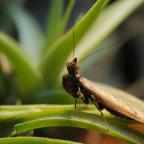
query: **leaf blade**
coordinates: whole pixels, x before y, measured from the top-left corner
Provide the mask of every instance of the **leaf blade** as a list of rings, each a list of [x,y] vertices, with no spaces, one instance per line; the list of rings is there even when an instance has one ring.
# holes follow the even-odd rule
[[[12,138],[1,138],[0,141],[1,144],[12,144],[10,143],[17,144],[21,144],[19,143],[23,144],[27,144],[25,143],[30,144],[79,144],[81,143],[67,141],[55,139],[47,138],[33,137],[14,137]]]
[[[49,12],[47,23],[47,27],[45,28],[47,28],[46,37],[46,42],[45,46],[44,51],[48,50],[50,46],[54,43],[56,39],[60,36],[59,31],[60,20],[62,13],[63,0],[60,1],[54,0],[52,1],[51,2],[51,6]]]
[[[41,79],[40,73],[34,66],[23,51],[21,49],[17,42],[12,39],[8,36],[2,32],[0,32],[0,51],[4,53],[6,55],[13,66],[18,75],[20,84],[20,90],[21,94],[25,95],[34,91],[38,88],[40,83]]]
[[[1,106],[0,118],[0,123],[6,126],[8,126],[4,129],[12,133],[8,133],[12,135],[18,134],[24,131],[33,129],[38,128],[46,127],[63,126],[79,127],[80,128],[89,129],[99,131],[118,138],[128,142],[131,143],[139,143],[143,141],[144,141],[144,134],[141,133],[127,126],[127,123],[135,123],[135,121],[132,121],[114,117],[106,112],[105,111],[103,112],[105,116],[111,131],[109,132],[107,129],[105,122],[99,113],[94,106],[90,105],[87,107],[83,106],[85,105],[78,106],[78,107],[77,111],[72,119],[66,119],[71,116],[73,112],[73,106],[59,106],[54,105],[49,106],[43,105],[27,105],[23,106]],[[5,112],[5,116],[1,117]],[[88,111],[86,112],[81,112],[83,111]],[[0,130],[2,131],[2,127]],[[8,117],[6,116],[11,115]]]
[[[62,126],[66,126],[77,127],[81,128],[94,130],[99,131],[106,134],[113,136],[128,142],[131,143],[138,143],[144,141],[143,136],[144,138],[144,134],[141,133],[129,127],[123,123],[119,122],[116,120],[109,118],[107,118],[107,121],[110,128],[110,131],[108,131],[105,123],[101,115],[92,114],[80,112],[77,112],[73,118],[69,120],[66,118],[71,116],[72,112],[64,111],[52,111],[52,116],[48,117],[41,118],[42,115],[38,115],[39,118],[37,120],[33,120],[28,122],[21,123],[17,125],[15,125],[16,131],[18,133],[27,130],[31,129],[33,126],[34,130],[36,128],[51,126],[49,127]],[[47,112],[45,111],[43,114],[48,116],[50,112],[51,111]],[[28,118],[31,119],[31,117],[35,117],[32,113],[30,117]]]
[[[45,78],[47,85],[48,86],[50,87],[54,81],[53,81],[57,76],[61,70],[61,69],[65,63],[66,60],[68,56],[71,52],[73,50],[72,45],[73,47],[73,29],[71,29],[65,36],[60,39],[48,50],[47,50],[42,59],[40,64],[40,68]],[[93,6],[93,9],[89,10],[89,13],[84,17],[86,18],[81,19],[81,20],[75,27],[75,32],[78,34],[76,39],[75,44],[76,44],[79,42],[83,35],[86,31],[88,26],[93,22],[94,18],[96,18],[101,10],[102,7],[105,2],[104,0],[101,0]]]
[[[31,14],[26,11],[21,7],[10,2],[8,2],[5,9],[3,13],[11,19],[14,23],[16,27],[18,34],[19,39],[22,47],[21,48],[30,56],[33,61],[35,65],[38,65],[38,63],[40,59],[41,53],[41,49],[42,45],[44,42],[44,37],[40,28],[40,27],[37,22]]]

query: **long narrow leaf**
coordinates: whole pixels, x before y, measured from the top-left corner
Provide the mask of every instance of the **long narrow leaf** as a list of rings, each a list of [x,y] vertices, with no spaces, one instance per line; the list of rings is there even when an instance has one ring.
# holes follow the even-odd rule
[[[55,139],[47,138],[32,137],[15,137],[11,138],[1,138],[0,141],[1,144],[79,144],[81,143],[67,141]]]
[[[48,17],[47,24],[47,31],[46,40],[45,51],[51,46],[60,35],[59,30],[60,21],[62,14],[62,12],[63,0],[58,1],[56,0],[52,0],[51,3],[51,5]]]
[[[82,128],[94,130],[99,131],[106,134],[113,136],[128,142],[131,143],[137,143],[144,142],[144,134],[141,133],[131,128],[125,124],[116,119],[112,118],[106,118],[110,129],[110,132],[107,128],[105,122],[101,116],[100,114],[93,114],[81,112],[77,112],[74,117],[69,120],[70,119],[66,119],[71,116],[72,112],[73,111],[69,111],[51,110],[53,111],[47,110],[49,111],[44,111],[36,112],[32,113],[32,112],[29,113],[18,117],[12,120],[11,119],[11,124],[14,124],[15,128],[14,132],[12,135],[18,134],[25,131],[29,130],[34,129],[45,127],[65,126],[77,127]]]
[[[132,1],[126,0],[119,0],[121,1],[117,1],[113,4],[108,7],[100,14],[99,18],[95,22],[91,28],[86,34],[84,38],[83,38],[81,42],[76,48],[77,55],[76,55],[79,59],[80,60],[82,59],[90,53],[102,43],[124,20],[131,14],[140,6],[144,3],[144,1],[140,0],[134,1],[136,0],[130,0]]]
[[[69,119],[66,119],[71,116],[73,111],[69,110],[73,110],[74,106],[66,106],[50,105],[52,106],[44,105],[26,105],[24,106],[1,106],[0,109],[0,123],[3,127],[0,127],[0,132],[1,130],[0,136],[3,137],[18,134],[25,131],[38,128],[46,127],[63,126],[67,126],[76,127],[94,130],[99,131],[118,138],[128,142],[131,143],[139,143],[144,142],[144,134],[141,133],[129,127],[128,127],[126,123],[135,123],[135,121],[125,120],[118,118],[115,117],[104,111],[103,113],[105,116],[108,124],[110,128],[110,131],[108,131],[105,122],[98,111],[97,112],[95,106],[90,105],[87,107],[83,106],[85,105],[78,106],[77,112],[75,114],[73,118]],[[81,112],[83,111],[88,111],[86,112]],[[130,95],[129,100],[131,97]]]
[[[22,50],[16,41],[15,41],[5,34],[1,32],[0,33],[0,51],[4,53],[7,57],[13,66],[18,75],[20,86],[20,88],[21,94],[26,96],[26,94],[27,94],[34,91],[38,88],[39,84],[40,84],[41,78],[39,71],[34,67],[30,60]]]
[[[38,65],[38,64],[40,60],[42,44],[44,43],[44,37],[40,28],[36,20],[26,11],[22,8],[17,5],[13,4],[12,2],[8,2],[6,7],[3,12],[9,17],[11,18],[15,25],[18,33],[18,37],[22,46],[21,48],[25,49],[24,50],[31,58],[35,63],[34,64]]]
[[[65,13],[61,21],[59,29],[60,33],[60,34],[64,34],[63,33],[66,28],[70,15],[74,4],[75,0],[70,0],[69,4],[68,5]]]
[[[85,35],[85,36],[76,48],[75,51],[76,51],[75,56],[76,57],[78,58],[78,61],[80,61],[89,54],[97,48],[116,28],[121,23],[131,14],[141,5],[144,3],[144,1],[140,0],[134,1],[136,0],[130,0],[132,1],[126,0],[119,0],[121,1],[116,1],[116,2],[105,9],[104,10],[99,16],[100,17],[96,20],[95,21],[92,26],[89,30]],[[60,75],[58,83],[60,84],[61,82],[61,75]],[[67,61],[69,61],[72,59],[72,55],[71,55]],[[61,73],[64,73],[65,71],[65,65],[64,67]],[[77,35],[76,33],[75,35]]]
[[[51,86],[54,82],[55,84],[54,78],[55,80],[64,65],[67,58],[72,51],[73,49],[73,30],[71,29],[67,34],[58,41],[50,48],[46,51],[45,55],[44,55],[40,65],[40,68],[45,78],[44,78],[47,84],[47,86]],[[74,29],[75,29],[75,36],[76,34],[75,41],[75,46],[80,41],[83,35],[88,29],[91,24],[99,14],[99,13],[102,9],[103,5],[105,2],[105,0],[99,0],[89,11],[82,20],[78,23],[77,24]]]

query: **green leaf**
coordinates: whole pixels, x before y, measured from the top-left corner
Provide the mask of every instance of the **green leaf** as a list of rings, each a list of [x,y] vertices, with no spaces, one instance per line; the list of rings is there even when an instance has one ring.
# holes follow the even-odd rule
[[[58,1],[56,0],[52,0],[51,3],[51,5],[48,17],[47,24],[47,30],[46,43],[45,50],[46,50],[54,43],[57,38],[61,35],[59,31],[60,19],[62,14],[63,0]]]
[[[130,0],[132,1],[126,0],[119,0],[114,3],[106,8],[102,12],[99,16],[99,17],[93,24],[82,40],[80,44],[76,47],[76,52],[77,56],[79,59],[79,61],[85,57],[101,44],[120,24],[121,23],[131,14],[140,6],[144,3],[144,1],[140,0],[134,1],[136,0]]]
[[[42,47],[42,45],[44,42],[44,37],[40,28],[40,27],[35,19],[26,11],[21,7],[12,3],[13,2],[8,2],[4,10],[3,9],[3,13],[7,15],[7,16],[11,18],[15,25],[17,29],[18,34],[21,45],[24,50],[34,63],[37,66],[40,59]]]
[[[53,83],[55,83],[54,79],[56,78],[64,65],[67,58],[69,56],[73,49],[73,29],[71,29],[65,36],[60,38],[53,46],[48,49],[44,55],[40,65],[40,68],[43,74],[44,78],[46,82],[48,87],[52,86]],[[77,45],[79,41],[80,41],[84,34],[95,19],[99,14],[99,13],[102,9],[103,5],[105,2],[105,0],[99,0],[89,11],[82,20],[78,23],[77,24],[74,29],[75,31],[75,45]]]
[[[62,9],[63,1],[59,1],[53,0],[52,3],[52,5],[50,9],[48,20],[47,32],[47,36],[46,40],[47,38],[45,49],[46,50],[53,44],[54,44],[55,41],[63,34],[65,29],[66,29],[66,25],[67,25],[71,10],[72,10],[75,0],[70,0],[69,4],[68,5],[65,13],[63,17],[64,18],[61,18],[62,14]]]
[[[27,130],[39,128],[44,127],[66,126],[76,127],[94,130],[99,131],[103,133],[107,134],[132,143],[138,143],[143,141],[144,143],[144,138],[143,140],[144,135],[137,131],[129,127],[125,124],[113,118],[107,118],[107,122],[109,126],[110,130],[111,131],[107,130],[107,128],[105,122],[101,116],[101,115],[92,114],[80,112],[77,112],[73,118],[69,120],[70,119],[65,119],[72,115],[72,112],[70,111],[55,111],[51,110],[53,111],[48,111],[38,112],[27,114],[24,116],[20,117],[17,119],[14,120],[19,121],[19,122],[20,123],[15,125],[16,134],[20,133]]]
[[[79,44],[79,45],[76,46],[75,51],[76,53],[75,57],[77,57],[79,62],[84,58],[94,51],[94,50],[98,48],[98,47],[122,22],[131,14],[141,5],[144,3],[142,0],[136,0],[138,1],[133,0],[129,1],[130,0],[119,0],[121,1],[117,1],[113,4],[104,9],[100,14],[93,24],[89,29]],[[66,70],[65,65],[64,65],[63,69],[60,75],[59,74],[58,82],[59,86],[61,83],[61,75],[66,72],[64,71]],[[67,61],[71,61],[72,57],[72,55],[71,55]],[[75,37],[77,37],[77,33],[75,33]]]
[[[118,118],[109,114],[108,112],[104,111],[103,110],[104,115],[106,118],[110,131],[107,129],[106,124],[99,112],[96,109],[94,105],[90,105],[86,107],[84,105],[80,105],[77,107],[77,111],[72,119],[66,119],[68,118],[72,115],[74,106],[50,105],[52,106],[44,105],[26,105],[24,106],[1,106],[0,109],[0,122],[1,124],[0,131],[3,131],[3,133],[0,133],[0,136],[12,136],[21,133],[25,131],[44,127],[48,127],[65,126],[76,127],[93,130],[99,131],[101,132],[112,136],[123,140],[129,143],[140,143],[144,142],[144,134],[141,133],[128,126],[127,127],[127,123],[135,123],[135,121]],[[82,112],[82,111],[86,111],[87,112]]]
[[[94,130],[99,131],[106,134],[113,136],[128,142],[135,143],[144,142],[144,138],[143,140],[144,135],[137,131],[120,122],[119,121],[112,118],[107,118],[108,126],[109,124],[110,131],[107,130],[106,125],[102,117],[98,115],[94,114],[90,114],[81,112],[77,112],[73,118],[69,120],[66,119],[66,118],[71,116],[72,113],[69,113],[69,115],[66,114],[68,113],[63,111],[61,112],[57,112],[61,114],[61,116],[59,117],[54,118],[56,113],[52,112],[53,114],[54,115],[47,119],[47,118],[36,120],[29,122],[22,123],[15,126],[16,130],[18,133],[24,130],[34,128],[54,126],[66,126],[77,127],[81,128]],[[63,118],[60,117],[63,115]],[[32,116],[34,116],[33,114]]]
[[[28,56],[23,52],[18,43],[5,34],[1,32],[0,33],[0,51],[4,53],[7,57],[13,66],[18,75],[20,86],[20,90],[21,94],[26,96],[26,94],[33,92],[38,88],[41,81],[41,77],[39,72],[33,65],[30,60]]]
[[[67,141],[55,139],[47,138],[32,137],[15,137],[11,138],[1,138],[0,141],[1,144],[79,144],[81,143]]]
[[[70,0],[69,4],[68,5],[65,13],[61,21],[59,29],[60,33],[63,34],[63,33],[66,28],[68,21],[69,18],[74,4],[75,2],[75,0]]]

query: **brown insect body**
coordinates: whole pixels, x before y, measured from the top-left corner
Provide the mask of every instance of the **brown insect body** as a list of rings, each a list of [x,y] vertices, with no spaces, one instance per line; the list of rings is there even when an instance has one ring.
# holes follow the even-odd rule
[[[75,106],[75,110],[76,108],[76,103],[78,98],[82,99],[85,104],[88,104],[90,99],[93,102],[102,115],[103,117],[102,110],[105,109],[111,113],[122,118],[133,119],[141,122],[144,123],[144,111],[141,110],[125,100],[122,99],[110,93],[94,83],[81,76],[78,72],[79,67],[77,63],[77,58],[76,58],[70,62],[69,61],[66,65],[68,72],[68,74],[65,74],[63,77],[63,88],[76,99]],[[82,98],[81,94],[81,92],[84,96]]]

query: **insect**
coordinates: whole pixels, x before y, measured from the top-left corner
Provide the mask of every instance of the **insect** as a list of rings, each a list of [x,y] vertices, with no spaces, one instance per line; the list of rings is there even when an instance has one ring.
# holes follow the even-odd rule
[[[123,118],[136,120],[140,122],[144,123],[144,111],[143,111],[130,103],[127,101],[118,97],[117,96],[110,93],[109,92],[98,85],[81,76],[78,72],[79,66],[77,63],[77,58],[74,58],[74,52],[73,54],[73,59],[71,62],[67,62],[66,65],[68,73],[63,75],[62,82],[63,87],[67,93],[71,94],[75,99],[75,107],[72,116],[69,118],[73,117],[74,113],[75,113],[76,109],[77,100],[80,99],[86,104],[90,103],[88,102],[90,101],[95,104],[95,105],[105,121],[107,128],[109,129],[108,125],[104,116],[102,112],[103,109],[105,109],[111,113],[112,114],[119,117]],[[74,48],[74,26],[73,28],[73,50]],[[72,16],[72,20],[73,22],[73,18]],[[82,92],[83,96],[81,94]]]
[[[105,109],[111,113],[112,114],[119,117],[123,118],[136,120],[140,122],[144,123],[144,111],[141,110],[127,101],[120,98],[110,93],[101,87],[83,77],[78,73],[79,66],[77,63],[77,57],[70,62],[67,62],[66,65],[68,72],[68,74],[64,74],[63,76],[63,80],[62,81],[63,87],[67,93],[71,94],[75,99],[75,108],[72,116],[73,116],[76,110],[77,99],[80,99],[86,104],[90,103],[88,102],[90,101],[95,104],[95,105],[101,114],[105,121],[108,129],[109,129],[108,125],[104,116],[102,112],[103,109]],[[81,94],[82,92],[83,96]]]

